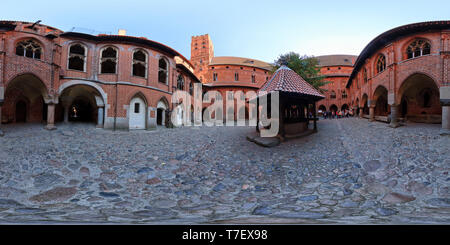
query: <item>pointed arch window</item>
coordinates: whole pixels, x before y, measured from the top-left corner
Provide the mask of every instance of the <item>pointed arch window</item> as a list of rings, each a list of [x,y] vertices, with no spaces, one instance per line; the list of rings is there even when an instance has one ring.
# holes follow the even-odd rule
[[[407,55],[408,60],[409,59],[421,56],[430,54],[431,52],[431,45],[428,41],[420,39],[412,42],[408,47],[406,51]]]
[[[68,68],[68,69],[73,70],[81,71],[84,72],[85,70],[86,56],[86,50],[87,50],[84,45],[78,44],[73,44],[69,47]]]
[[[367,70],[365,67],[363,70],[363,77],[364,83],[367,83],[368,81]]]
[[[158,81],[161,83],[168,84],[168,63],[166,59],[164,58],[160,58],[159,61],[159,62]]]
[[[330,97],[331,99],[335,99],[336,97],[336,93],[333,89],[330,93]]]
[[[112,47],[107,47],[102,50],[101,55],[101,73],[104,74],[115,74],[117,69],[117,55],[118,53],[116,49]]]
[[[379,73],[383,72],[386,68],[386,59],[384,55],[382,54],[380,54],[377,59],[376,67],[377,71],[377,73]]]
[[[177,89],[180,90],[184,90],[184,79],[182,75],[178,75],[177,80]]]
[[[140,50],[136,50],[133,54],[133,61],[132,68],[133,76],[136,76],[146,78],[147,76],[147,55],[144,51]]]
[[[25,40],[18,43],[17,42],[16,49],[16,55],[31,58],[40,60],[41,58],[42,50],[41,46],[35,41],[30,39],[29,40]]]
[[[345,90],[343,90],[342,93],[342,99],[344,99],[348,97],[348,96]]]
[[[190,82],[189,85],[189,94],[191,94],[192,96],[193,92],[193,88],[194,90],[193,86],[193,82]]]

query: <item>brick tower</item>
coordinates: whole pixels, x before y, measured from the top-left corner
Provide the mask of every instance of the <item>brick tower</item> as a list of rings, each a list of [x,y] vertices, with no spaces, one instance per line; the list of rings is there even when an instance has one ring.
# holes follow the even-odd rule
[[[191,61],[195,68],[195,74],[200,80],[203,83],[207,82],[205,76],[208,70],[208,66],[211,60],[214,56],[214,49],[213,44],[208,34],[197,36],[192,36],[191,45]]]

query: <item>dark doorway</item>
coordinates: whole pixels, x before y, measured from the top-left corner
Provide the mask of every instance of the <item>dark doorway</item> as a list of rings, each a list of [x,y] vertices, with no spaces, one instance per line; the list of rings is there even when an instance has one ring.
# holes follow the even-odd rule
[[[27,116],[27,103],[21,100],[17,102],[16,107],[16,122],[26,122]]]
[[[71,106],[69,108],[69,121],[76,122],[94,122],[93,114],[93,110],[91,105],[89,101],[84,99],[75,99]]]
[[[42,101],[42,121],[45,122],[47,121],[48,106],[47,105],[44,101],[43,99]]]
[[[401,117],[406,117],[408,109],[408,105],[406,100],[404,97],[401,102]]]
[[[158,108],[157,111],[157,125],[162,125],[163,109]]]

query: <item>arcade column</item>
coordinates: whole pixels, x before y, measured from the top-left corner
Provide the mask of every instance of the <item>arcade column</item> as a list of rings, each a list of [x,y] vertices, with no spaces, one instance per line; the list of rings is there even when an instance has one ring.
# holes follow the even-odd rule
[[[396,128],[400,126],[400,125],[398,122],[399,107],[395,102],[395,95],[394,93],[390,93],[389,95],[388,93],[388,104],[390,105],[391,113],[390,115],[391,119],[389,126],[389,127],[394,128]]]
[[[440,87],[440,99],[442,107],[442,128],[440,134],[443,135],[450,135],[450,86]]]
[[[54,130],[56,129],[55,122],[55,107],[56,105],[52,102],[51,102],[47,104],[47,124],[45,128],[45,129],[50,130]]]
[[[2,130],[1,131],[2,116],[2,110],[3,100],[0,100],[0,137],[4,136],[4,134]]]
[[[98,118],[96,127],[99,128],[103,128],[104,116],[104,107],[98,107]]]
[[[375,101],[371,100],[368,101],[369,111],[369,120],[370,122],[375,121]]]

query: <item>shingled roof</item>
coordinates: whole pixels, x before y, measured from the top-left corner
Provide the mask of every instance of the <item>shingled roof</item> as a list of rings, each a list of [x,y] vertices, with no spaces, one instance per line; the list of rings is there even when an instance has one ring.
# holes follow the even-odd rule
[[[264,84],[258,92],[266,92],[268,93],[276,91],[284,92],[289,93],[294,93],[299,95],[303,95],[309,97],[314,97],[317,101],[326,97],[323,95],[307,82],[299,75],[296,72],[284,65],[278,69],[269,81]]]

